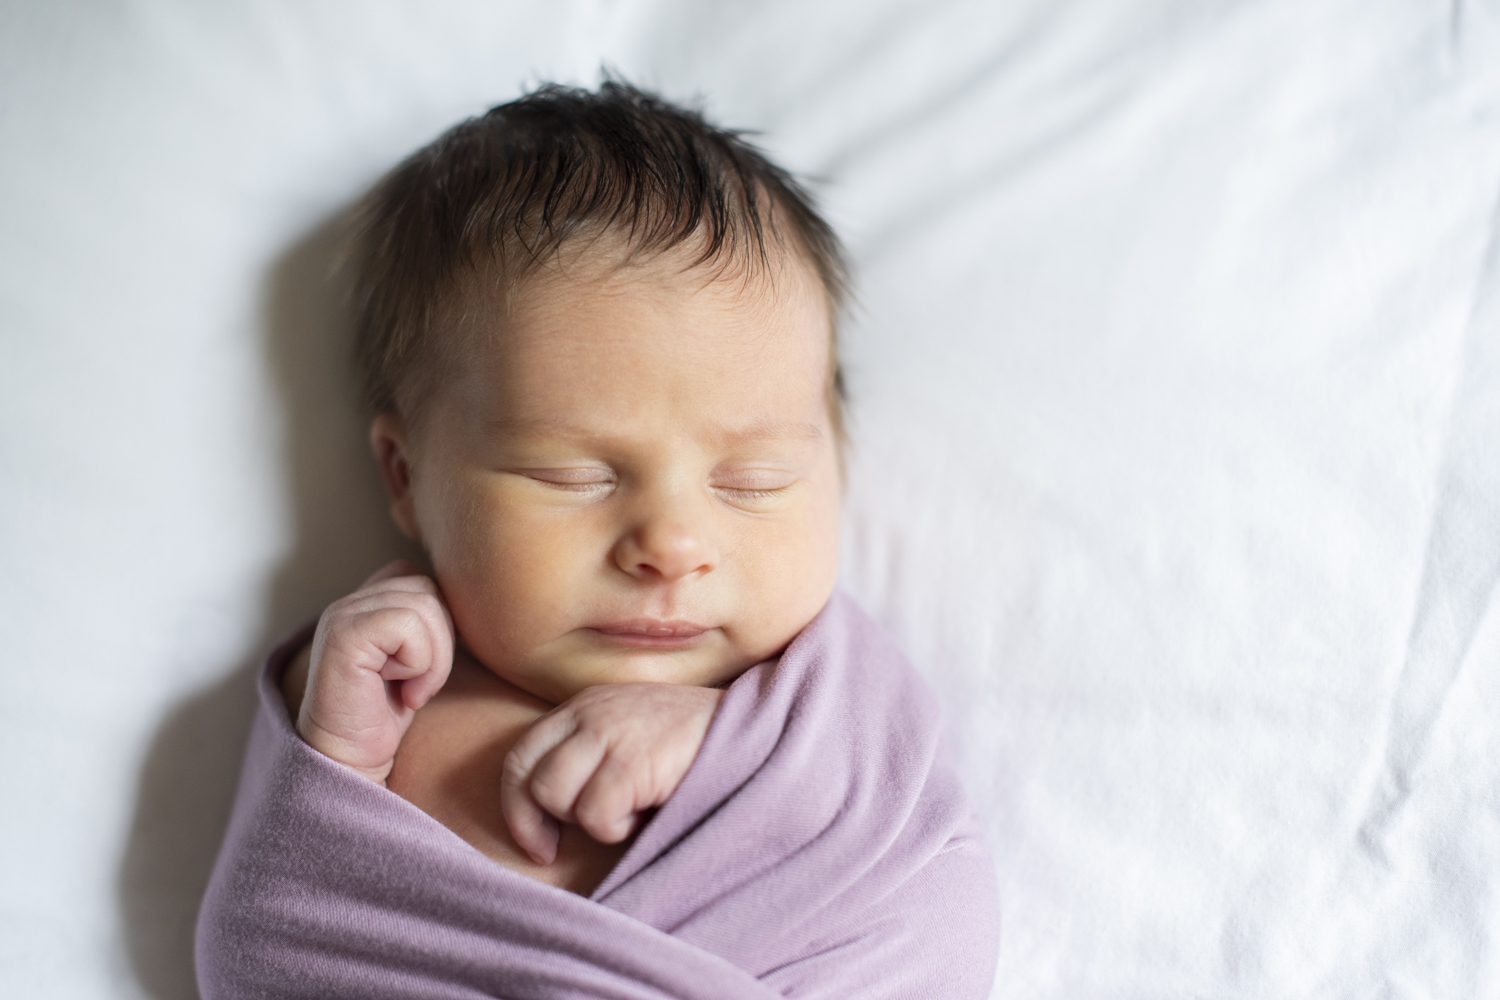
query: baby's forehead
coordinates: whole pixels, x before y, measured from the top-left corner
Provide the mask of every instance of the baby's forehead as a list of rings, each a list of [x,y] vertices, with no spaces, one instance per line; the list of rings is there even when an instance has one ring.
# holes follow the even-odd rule
[[[689,252],[632,259],[593,251],[554,260],[511,282],[490,275],[479,282],[465,309],[466,319],[440,349],[447,357],[435,360],[444,369],[423,406],[453,404],[466,412],[517,424],[565,422],[570,414],[584,412],[626,419],[647,404],[667,412],[707,385],[713,390],[694,399],[695,416],[729,431],[745,431],[744,424],[821,420],[809,407],[820,407],[835,351],[828,297],[812,267],[791,257],[755,268],[695,259]]]
[[[814,269],[807,263],[788,253],[765,261],[699,260],[689,247],[643,258],[589,249],[539,266],[517,280],[493,285],[494,292],[481,303],[474,319],[484,335],[479,343],[503,346],[514,339],[530,337],[574,346],[628,335],[643,350],[659,339],[669,340],[691,355],[701,351],[759,349],[790,335],[816,341],[821,350],[833,337],[831,302]]]
[[[548,410],[552,416],[569,407],[567,387],[580,383],[617,393],[651,381],[664,372],[684,383],[715,383],[724,393],[708,399],[726,428],[745,423],[741,396],[757,390],[768,405],[781,385],[806,387],[796,397],[819,400],[833,439],[842,446],[844,422],[835,322],[836,301],[810,256],[776,243],[764,256],[747,252],[706,257],[701,246],[688,243],[648,253],[634,251],[625,235],[607,234],[562,245],[556,253],[521,270],[498,260],[471,270],[453,297],[445,334],[432,339],[423,372],[417,372],[405,412],[420,424],[431,409],[455,403],[468,412]],[[525,404],[526,399],[543,401],[541,408]]]
[[[641,256],[617,247],[600,247],[597,241],[579,248],[570,248],[518,275],[500,266],[477,270],[459,291],[446,336],[437,338],[438,364],[466,361],[497,350],[506,351],[518,337],[573,342],[577,336],[610,338],[629,317],[639,328],[644,314],[660,313],[662,323],[701,323],[704,335],[685,342],[687,348],[734,347],[734,340],[709,334],[731,327],[762,335],[793,325],[817,342],[820,351],[834,349],[834,302],[811,263],[787,250],[765,260],[701,259],[692,246]]]

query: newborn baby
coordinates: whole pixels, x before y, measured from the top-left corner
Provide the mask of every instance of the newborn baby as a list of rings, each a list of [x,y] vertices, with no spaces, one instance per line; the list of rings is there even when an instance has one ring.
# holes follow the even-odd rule
[[[728,687],[756,664],[767,669],[829,604],[837,572],[843,415],[834,326],[845,288],[840,246],[795,182],[734,136],[626,86],[608,82],[596,93],[549,87],[459,126],[400,166],[366,201],[358,243],[358,357],[373,418],[370,435],[400,528],[423,546],[432,571],[393,562],[325,611],[310,642],[283,650],[280,689],[296,733],[320,755],[403,798],[504,868],[587,897],[613,872],[650,811],[669,802],[692,766]],[[856,749],[852,766],[875,770],[862,795],[897,799],[897,767]],[[938,753],[912,788],[942,787],[944,817],[967,811]],[[969,854],[978,839],[949,822],[920,862]],[[852,968],[859,950],[842,931],[814,949],[819,963],[844,948]],[[884,901],[916,868],[904,862],[903,874],[858,898]],[[876,822],[871,837],[893,841],[907,816]],[[833,813],[847,812],[857,793],[845,790]],[[994,888],[981,877],[974,890],[988,904]],[[882,739],[883,718],[862,719]],[[754,859],[717,858],[730,869]]]
[[[433,577],[393,564],[324,614],[312,645],[283,681],[299,732],[311,746],[409,799],[500,863],[585,894],[607,873],[641,810],[663,803],[688,769],[719,699],[718,688],[781,651],[827,602],[838,566],[839,424],[832,323],[840,292],[835,244],[792,187],[764,167],[765,180],[731,175],[719,218],[693,219],[691,204],[652,205],[636,220],[553,219],[516,198],[510,241],[496,260],[469,259],[436,287],[389,288],[427,275],[369,275],[362,348],[375,407],[371,436],[401,530],[424,545]],[[409,236],[444,169],[473,184],[494,144],[519,141],[484,124],[457,132],[392,180],[371,205],[367,254]],[[607,117],[633,107],[587,109],[593,101],[554,91],[507,112],[516,119],[551,109]],[[429,329],[409,333],[376,310],[401,295],[431,298]],[[547,823],[533,801],[559,820],[583,827]],[[725,143],[750,168],[752,153]]]

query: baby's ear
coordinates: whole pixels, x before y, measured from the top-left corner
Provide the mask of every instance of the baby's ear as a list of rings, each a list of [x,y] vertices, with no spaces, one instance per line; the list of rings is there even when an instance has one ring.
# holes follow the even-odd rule
[[[396,413],[382,413],[375,416],[370,426],[370,444],[379,464],[391,498],[391,510],[394,521],[404,534],[417,541],[421,541],[420,529],[415,514],[412,489],[410,456],[405,424]]]

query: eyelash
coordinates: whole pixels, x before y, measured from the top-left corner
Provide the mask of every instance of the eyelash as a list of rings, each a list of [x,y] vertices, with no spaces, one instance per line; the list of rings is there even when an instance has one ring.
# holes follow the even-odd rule
[[[783,496],[790,491],[791,485],[781,487],[762,489],[739,488],[724,486],[709,486],[717,494],[727,494],[744,502],[766,502]],[[614,479],[583,483],[562,482],[533,476],[534,481],[565,492],[583,495],[602,492],[617,485]]]
[[[583,494],[600,491],[613,485],[613,481],[605,481],[585,483],[562,483],[540,479],[536,481],[564,491]]]
[[[758,501],[773,499],[783,496],[789,491],[790,487],[785,487],[769,489],[740,489],[729,487],[718,487],[714,490],[723,493],[729,493],[739,497]]]

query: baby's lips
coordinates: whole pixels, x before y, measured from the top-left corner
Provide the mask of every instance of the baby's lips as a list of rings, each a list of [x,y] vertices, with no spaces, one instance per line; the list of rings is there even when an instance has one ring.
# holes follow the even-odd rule
[[[709,630],[708,626],[682,620],[663,620],[642,618],[602,625],[593,626],[594,630],[606,635],[623,636],[639,636],[655,638],[693,638]]]
[[[619,646],[644,649],[670,650],[691,648],[699,644],[710,630],[710,627],[683,620],[637,619],[594,626],[592,630],[601,637],[602,641]]]

